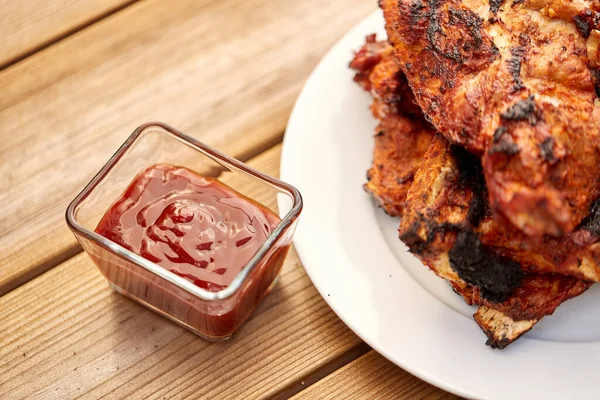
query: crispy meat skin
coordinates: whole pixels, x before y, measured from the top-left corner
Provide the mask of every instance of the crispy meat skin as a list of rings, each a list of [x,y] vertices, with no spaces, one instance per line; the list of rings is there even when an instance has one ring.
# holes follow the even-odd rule
[[[538,243],[532,248],[522,245],[528,238],[518,231],[515,236],[502,233],[495,228],[497,222],[491,218],[485,202],[481,205],[481,194],[485,194],[485,187],[477,187],[482,181],[475,179],[481,169],[463,170],[470,167],[463,159],[456,159],[458,154],[441,135],[437,135],[432,141],[408,194],[399,232],[400,236],[412,252],[437,275],[449,281],[455,291],[463,297],[468,304],[482,306],[475,315],[475,319],[489,337],[488,345],[503,348],[526,332],[545,315],[552,314],[561,303],[584,292],[590,286],[591,282],[578,279],[581,275],[576,257],[571,261],[566,261],[561,272],[570,272],[578,278],[554,273],[547,267],[561,250],[554,248],[554,244]],[[470,255],[483,250],[486,260],[495,260],[498,273],[482,272],[485,279],[481,282],[452,265],[452,255],[461,234],[466,233],[476,236],[478,243],[464,250]],[[523,271],[508,271],[506,259],[522,265]],[[590,246],[580,242],[574,251],[586,252]],[[506,278],[515,274],[521,277],[516,280]],[[506,293],[496,293],[506,288],[511,289]],[[564,241],[573,240],[565,236]],[[473,248],[480,245],[480,250]]]
[[[405,199],[417,169],[433,135],[433,130],[423,118],[420,109],[414,102],[414,97],[392,53],[392,49],[387,42],[377,42],[374,34],[366,38],[366,43],[355,56],[349,66],[356,72],[355,81],[372,94],[374,99],[371,109],[375,117],[381,121],[376,128],[373,165],[367,173],[368,182],[363,187],[376,198],[387,213],[393,216],[399,216],[402,212]]]
[[[600,194],[600,108],[597,97],[598,40],[596,2],[588,0],[566,1],[527,0],[506,2],[492,1],[492,11],[487,0],[380,0],[386,20],[386,28],[396,56],[426,116],[441,133],[451,141],[482,157],[492,211],[504,218],[529,236],[562,236],[572,231],[581,223]]]
[[[365,189],[375,197],[386,212],[393,216],[399,216],[402,212],[407,193],[413,181],[414,176],[420,164],[422,155],[426,150],[434,132],[422,123],[397,114],[392,113],[384,116],[376,128],[374,153],[373,158],[373,165],[367,172],[368,182],[364,185]],[[374,109],[379,101],[375,100]]]

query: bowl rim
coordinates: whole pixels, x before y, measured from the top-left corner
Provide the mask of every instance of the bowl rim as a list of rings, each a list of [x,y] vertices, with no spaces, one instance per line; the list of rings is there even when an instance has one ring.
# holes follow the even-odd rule
[[[301,213],[303,206],[303,202],[300,192],[293,186],[276,178],[263,173],[234,158],[227,155],[193,138],[162,122],[147,122],[137,127],[113,155],[70,203],[65,212],[66,223],[73,232],[99,245],[109,251],[141,267],[199,298],[207,301],[222,300],[234,295],[271,249],[295,222]],[[81,203],[88,197],[142,134],[148,130],[155,128],[161,129],[163,134],[167,134],[216,162],[231,170],[264,182],[288,194],[294,203],[288,212],[281,220],[258,250],[236,276],[230,285],[216,293],[201,288],[184,278],[150,261],[93,231],[86,228],[77,221],[76,212]]]

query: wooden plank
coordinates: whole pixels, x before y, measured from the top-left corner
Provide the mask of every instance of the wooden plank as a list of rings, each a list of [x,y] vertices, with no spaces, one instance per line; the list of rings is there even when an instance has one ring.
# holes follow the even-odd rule
[[[0,294],[5,293],[77,253],[79,248],[63,222],[63,213],[68,203],[138,124],[150,120],[162,120],[234,156],[248,158],[280,140],[292,105],[304,80],[328,48],[349,28],[376,7],[375,3],[356,0],[319,2],[287,0],[213,0],[172,2],[149,0],[134,5],[1,72],[0,81],[0,205]]]
[[[361,347],[361,341],[332,312],[314,288],[300,264],[295,252],[291,252],[276,288],[262,303],[252,319],[230,341],[214,344],[203,340],[165,319],[112,291],[85,253],[80,254],[6,295],[0,299],[0,398],[71,398],[82,395],[86,398],[181,398],[192,395],[197,398],[255,398],[275,395]],[[280,145],[253,159],[251,164],[270,174],[277,174]],[[266,201],[263,191],[257,191],[253,196],[273,208],[273,201]]]
[[[0,0],[0,68],[16,61],[82,28],[135,2],[135,0],[85,0],[63,1],[31,0]]]
[[[377,353],[372,350],[350,363],[297,394],[293,399],[301,399],[305,400],[316,399],[320,400],[331,399],[432,399],[457,399],[458,397],[443,391],[422,381],[396,366]]]

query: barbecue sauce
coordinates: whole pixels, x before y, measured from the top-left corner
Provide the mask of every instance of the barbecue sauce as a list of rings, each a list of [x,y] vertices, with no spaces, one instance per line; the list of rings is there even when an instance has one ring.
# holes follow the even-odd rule
[[[105,214],[96,228],[96,232],[112,241],[209,291],[215,292],[226,288],[262,245],[280,221],[279,217],[270,210],[246,197],[215,179],[203,177],[185,168],[161,164],[150,167],[138,175],[122,195]]]

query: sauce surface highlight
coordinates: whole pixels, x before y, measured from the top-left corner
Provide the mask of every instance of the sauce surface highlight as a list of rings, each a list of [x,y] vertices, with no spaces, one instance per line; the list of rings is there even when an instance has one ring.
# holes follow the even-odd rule
[[[150,167],[137,176],[122,195],[105,214],[96,228],[96,232],[114,242],[209,291],[219,291],[228,286],[265,241],[280,221],[276,214],[215,179],[203,177],[185,168],[161,164]]]

